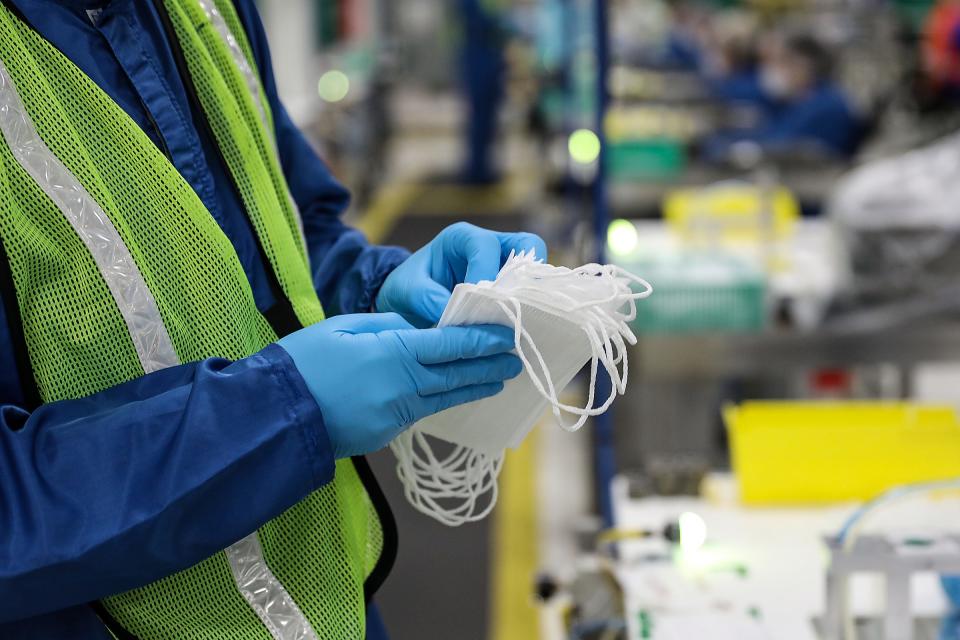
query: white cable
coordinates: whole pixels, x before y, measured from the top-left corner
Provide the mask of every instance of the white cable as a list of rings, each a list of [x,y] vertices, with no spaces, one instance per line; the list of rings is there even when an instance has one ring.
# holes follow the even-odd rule
[[[538,392],[550,405],[554,416],[562,428],[571,432],[580,429],[589,417],[600,415],[608,409],[618,394],[625,393],[628,375],[627,344],[636,344],[636,338],[627,324],[636,317],[636,301],[650,295],[653,289],[646,281],[613,265],[590,264],[574,269],[552,266],[535,260],[532,254],[520,253],[509,257],[494,283],[482,284],[484,295],[494,299],[514,328],[517,354],[529,379]],[[483,519],[492,511],[497,499],[497,482],[503,463],[503,454],[488,455],[464,446],[453,446],[445,457],[438,458],[427,436],[413,428],[402,434],[391,443],[405,495],[414,508],[451,527]],[[523,325],[522,306],[559,316],[581,328],[591,348],[589,394],[584,408],[563,404],[542,353]],[[596,406],[595,389],[600,366],[606,371],[611,381],[610,393],[600,406]],[[575,422],[568,424],[562,414],[578,416]],[[640,284],[641,292],[632,291],[631,283]]]

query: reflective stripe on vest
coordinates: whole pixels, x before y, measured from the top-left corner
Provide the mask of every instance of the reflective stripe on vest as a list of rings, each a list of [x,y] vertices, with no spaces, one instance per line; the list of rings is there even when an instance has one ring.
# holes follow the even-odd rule
[[[266,110],[265,101],[257,75],[243,51],[237,38],[231,31],[224,18],[211,0],[197,0],[200,5],[217,32],[227,45],[234,61],[244,77],[247,87],[259,113],[262,123],[267,131],[271,132],[272,126]]]
[[[275,152],[279,154],[272,122],[267,112],[266,99],[262,91],[259,77],[257,73],[252,67],[239,42],[238,37],[246,37],[242,34],[233,34],[223,16],[211,0],[198,0],[198,2],[216,30],[228,47],[234,61],[244,78],[252,100],[256,107],[262,123],[270,138]],[[299,207],[288,188],[285,194],[295,215],[303,243],[304,252],[307,252],[306,237],[302,217]]]
[[[292,598],[267,565],[258,535],[254,533],[230,546],[226,552],[238,589],[270,632],[275,640],[317,640],[316,634]]]
[[[79,182],[50,150],[43,141],[30,118],[2,61],[0,61],[0,131],[18,162],[55,204],[89,250],[121,313],[145,373],[180,364],[153,298],[140,272],[109,218]]]
[[[0,131],[18,162],[50,198],[89,250],[125,321],[145,374],[180,364],[154,299],[131,255],[106,213],[45,144],[29,116],[4,65],[0,60]],[[313,629],[287,591],[267,566],[258,537],[255,532],[225,550],[238,590],[276,640],[318,640]]]

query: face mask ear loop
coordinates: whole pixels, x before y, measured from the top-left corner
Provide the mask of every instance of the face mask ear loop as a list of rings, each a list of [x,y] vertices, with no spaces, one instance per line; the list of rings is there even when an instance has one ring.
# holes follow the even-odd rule
[[[517,298],[509,299],[515,309],[511,310],[503,301],[499,302],[500,307],[514,325],[515,335],[515,342],[517,354],[536,389],[545,399],[553,405],[557,404],[556,392],[547,366],[539,350],[529,334],[522,326],[522,307]],[[537,360],[544,377],[543,382],[534,371],[523,347],[523,341],[526,341]]]
[[[546,288],[520,284],[510,290],[509,298],[497,300],[514,327],[518,354],[535,388],[550,404],[560,426],[571,431],[580,428],[589,416],[598,415],[610,407],[617,393],[624,394],[629,372],[626,343],[635,344],[637,339],[627,324],[636,317],[636,305],[629,302],[648,297],[653,288],[644,280],[613,266],[587,265],[575,270],[552,267],[534,259],[533,255],[512,253],[497,280],[525,277],[529,280],[565,281],[566,291],[550,291]],[[390,444],[398,459],[398,472],[407,498],[416,509],[451,527],[482,519],[492,511],[498,496],[497,480],[503,464],[503,456],[492,457],[458,446],[442,459],[437,457],[425,434],[406,432]],[[521,297],[528,304],[548,312],[572,314],[586,311],[579,323],[587,338],[592,351],[590,392],[586,408],[572,407],[559,402],[558,393],[544,359],[529,333],[523,327]],[[601,363],[611,378],[611,393],[602,406],[594,409],[596,382]],[[575,424],[567,425],[562,418],[562,413],[580,416]],[[595,294],[599,286],[609,286],[611,293],[598,299]],[[528,346],[542,374],[534,369],[523,344]],[[455,506],[444,506],[440,500],[459,500]],[[488,493],[491,499],[481,509],[480,500]],[[639,284],[644,290],[634,293],[630,283]]]
[[[596,384],[600,355],[603,351],[600,339],[592,326],[583,327],[592,349],[590,389],[587,408],[574,407],[560,402],[547,366],[539,350],[529,334],[522,327],[522,306],[516,298],[510,300],[514,307],[513,311],[501,300],[500,307],[514,324],[517,353],[536,389],[551,405],[555,417],[561,427],[568,431],[578,431],[585,423],[588,417],[598,415],[607,410],[616,397],[618,384],[612,385],[611,393],[602,406],[594,409],[588,408],[594,405]],[[528,343],[544,376],[544,380],[540,380],[534,371],[523,347],[524,340]],[[567,424],[560,412],[580,416],[574,424]],[[618,376],[614,375],[612,379],[617,380]],[[607,366],[608,374],[611,369]]]
[[[609,363],[612,371],[617,373],[615,375],[611,374],[618,390],[621,395],[625,392],[628,362],[626,354],[626,346],[623,338],[619,331],[619,327],[615,327],[616,331],[608,332],[607,327],[604,327],[604,338],[607,342]]]
[[[531,381],[536,389],[548,402],[552,408],[552,413],[561,427],[569,431],[575,431],[582,427],[586,420],[587,415],[584,409],[563,404],[559,400],[548,368],[537,346],[530,335],[522,326],[522,308],[518,300],[512,299],[514,307],[513,312],[501,301],[501,308],[510,320],[514,323],[517,353]],[[594,356],[591,369],[590,402],[592,406],[594,394],[597,362],[596,353],[596,346],[591,339],[591,344],[594,350]],[[524,340],[528,344],[535,357],[543,375],[543,380],[535,373],[523,347]],[[563,418],[561,411],[581,416],[579,420],[572,425],[568,425]],[[588,334],[588,340],[592,337]]]
[[[578,429],[584,421],[579,421],[576,425],[568,426],[563,419],[561,412],[562,405],[559,401],[549,370],[537,346],[530,335],[522,326],[522,307],[518,300],[515,298],[509,301],[513,303],[514,308],[513,313],[506,305],[501,302],[501,308],[508,317],[514,323],[516,342],[517,354],[536,389],[551,405],[553,415],[563,429]],[[543,375],[543,380],[535,373],[523,348],[524,340],[528,344],[535,357]]]
[[[454,449],[447,457],[442,460],[437,459],[431,447],[422,434],[417,434],[417,438],[418,442],[423,448],[428,457],[427,462],[420,458],[417,460],[424,470],[433,472],[436,471],[453,471],[459,468],[464,462],[469,455],[469,450],[464,447],[459,446]]]
[[[450,526],[458,526],[466,522],[482,519],[490,513],[497,500],[497,479],[502,468],[502,457],[491,458],[476,452],[470,452],[464,460],[463,451],[467,450],[462,447],[441,462],[435,456],[429,443],[422,434],[413,434],[406,432],[394,441],[398,446],[392,446],[400,464],[399,473],[405,488],[404,494],[416,509]],[[428,460],[425,464],[421,459],[420,464],[433,470],[432,477],[438,482],[437,489],[431,490],[408,472],[410,458],[419,458],[416,445],[420,446]],[[450,481],[451,473],[436,473],[455,459],[464,464],[465,468],[456,472],[453,477],[462,479],[462,486],[443,486],[444,475]],[[437,500],[456,498],[464,500],[458,507],[444,508]],[[492,491],[489,504],[478,512],[477,507],[479,498]]]
[[[622,337],[618,333],[615,339],[620,355],[618,363],[621,371],[620,380],[620,387],[618,390],[621,395],[625,394],[628,379],[629,369],[629,360],[626,354],[626,345]]]
[[[581,418],[573,430],[578,429],[585,421],[587,417],[599,415],[605,412],[616,398],[616,387],[611,388],[611,393],[600,407],[592,408],[597,376],[597,369],[600,359],[597,354],[603,350],[595,341],[599,338],[588,333],[592,346],[595,350],[591,363],[591,374],[590,387],[591,389],[590,400],[586,408],[575,407],[558,402],[557,409],[571,414],[580,416]],[[608,365],[604,365],[608,372],[610,371]]]
[[[443,465],[437,461],[429,442],[420,434],[415,434],[415,443],[420,446],[415,451],[422,451],[426,461],[418,455],[415,459],[415,463],[419,465],[421,472],[419,485],[426,488],[449,491],[449,484],[457,479],[464,472],[459,470],[465,461],[465,457],[461,456],[456,465]]]

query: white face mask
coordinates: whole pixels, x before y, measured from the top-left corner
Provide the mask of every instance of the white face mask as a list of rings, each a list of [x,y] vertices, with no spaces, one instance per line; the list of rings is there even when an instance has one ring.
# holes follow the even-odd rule
[[[767,66],[761,69],[760,78],[760,84],[763,90],[771,96],[778,99],[786,98],[791,94],[791,86],[788,74],[778,67],[771,66]]]
[[[600,415],[608,409],[617,395],[625,392],[628,372],[627,345],[637,341],[627,324],[636,317],[636,301],[651,294],[650,284],[612,265],[586,265],[574,270],[539,263],[530,255],[520,254],[509,259],[494,282],[457,286],[439,325],[500,324],[514,327],[518,354],[525,369],[521,376],[507,382],[503,391],[495,397],[455,407],[420,421],[390,444],[398,462],[397,470],[407,498],[415,508],[445,524],[455,526],[484,518],[496,503],[497,482],[505,449],[517,447],[549,406],[560,425],[571,432],[580,428],[590,416]],[[558,394],[589,361],[591,365],[590,395],[584,408],[561,404]],[[612,382],[610,394],[599,407],[594,407],[596,379],[600,366],[606,370]],[[452,451],[438,458],[429,438],[445,441]],[[631,282],[640,285],[642,291],[632,291]],[[578,418],[568,425],[564,414]]]

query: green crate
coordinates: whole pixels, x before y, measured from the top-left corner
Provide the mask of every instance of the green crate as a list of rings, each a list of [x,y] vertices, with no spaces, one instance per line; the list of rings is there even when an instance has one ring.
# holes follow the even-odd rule
[[[765,326],[768,318],[766,281],[762,274],[748,266],[724,256],[699,257],[693,256],[682,259],[676,258],[654,262],[634,262],[623,266],[650,281],[654,290],[650,297],[639,301],[632,328],[641,333],[741,333],[760,332]]]
[[[607,154],[607,168],[611,179],[660,179],[677,177],[687,166],[687,156],[685,148],[681,142],[665,139],[649,139],[647,140],[628,140],[609,143]]]
[[[894,0],[893,4],[895,11],[900,18],[911,28],[913,32],[918,34],[923,31],[924,24],[934,4],[934,0]]]

